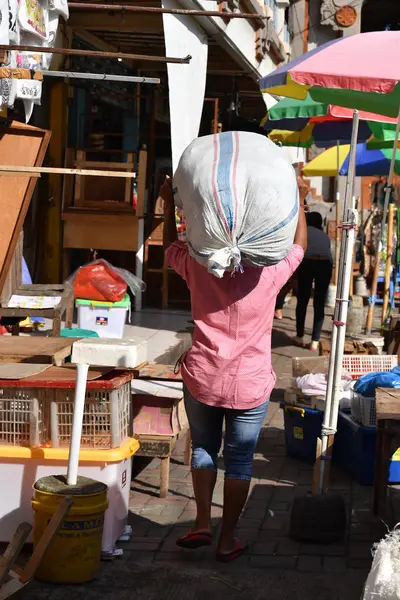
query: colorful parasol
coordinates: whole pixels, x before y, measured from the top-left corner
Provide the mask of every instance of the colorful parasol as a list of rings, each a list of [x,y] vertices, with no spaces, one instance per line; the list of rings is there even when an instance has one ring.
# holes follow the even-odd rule
[[[268,130],[276,129],[283,130],[299,131],[309,124],[343,121],[352,122],[353,114],[353,110],[348,108],[314,101],[308,93],[304,100],[289,98],[283,98],[272,107],[268,111],[260,125]],[[396,123],[396,119],[378,114],[364,111],[360,111],[359,116],[360,120],[373,122]]]
[[[348,175],[350,145],[342,145],[337,148],[333,147],[323,152],[307,164],[303,169],[303,175],[308,177],[315,176],[325,176],[334,177],[338,175]],[[392,154],[392,149],[383,149],[367,150],[367,143],[357,144],[356,153],[356,176],[387,176],[389,172]],[[394,170],[396,174],[400,174],[400,150],[396,154]]]
[[[291,61],[260,80],[260,87],[263,92],[298,99],[306,99],[308,93],[312,100],[394,117],[398,115],[400,103],[400,62],[397,57],[400,44],[400,31],[379,31],[365,33],[333,40]]]

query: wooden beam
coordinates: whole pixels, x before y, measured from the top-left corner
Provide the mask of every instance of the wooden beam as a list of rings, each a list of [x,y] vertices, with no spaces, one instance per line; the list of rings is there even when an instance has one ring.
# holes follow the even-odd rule
[[[260,5],[260,12],[249,13],[241,12],[224,12],[208,10],[193,10],[180,8],[176,9],[150,6],[140,6],[128,4],[106,4],[83,2],[68,2],[70,10],[86,10],[99,12],[103,11],[108,12],[111,10],[120,12],[123,14],[129,13],[144,14],[165,14],[182,15],[194,17],[216,17],[229,20],[234,19],[256,20],[262,22],[264,27],[269,17],[263,13]]]
[[[127,178],[134,178],[135,174],[131,172],[104,170],[97,170],[77,169],[69,168],[47,167],[30,167],[22,166],[0,165],[0,174],[11,173],[15,174],[17,173],[31,177],[35,174],[45,173],[54,175],[58,174],[67,175],[90,176],[110,177]],[[53,132],[54,137],[54,129]]]
[[[40,47],[40,53],[58,54],[68,56],[91,57],[103,59],[126,59],[155,62],[182,64],[188,64],[192,57],[188,55],[182,58],[178,57],[153,56],[137,54],[130,54],[118,52],[110,52],[74,49],[68,48],[62,48]],[[21,51],[34,53],[38,52],[38,46],[20,45],[0,45],[0,50],[9,51]]]

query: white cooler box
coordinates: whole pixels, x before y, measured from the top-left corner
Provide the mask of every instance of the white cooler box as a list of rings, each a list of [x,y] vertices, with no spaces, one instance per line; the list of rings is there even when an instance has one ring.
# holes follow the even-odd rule
[[[111,303],[81,299],[76,299],[76,305],[78,312],[78,328],[96,332],[100,338],[105,338],[122,339],[123,336],[127,313],[129,312],[129,321],[131,305],[129,296],[127,293],[123,300],[115,303]]]
[[[38,479],[51,475],[66,474],[69,449],[58,448],[31,448],[12,446],[0,446],[0,479],[3,483],[2,492],[0,496],[0,542],[9,542],[21,522],[33,523],[33,512],[31,507],[32,487]],[[108,486],[108,500],[109,506],[105,514],[105,518],[101,552],[108,554],[114,551],[117,540],[124,534],[128,516],[132,456],[139,448],[138,441],[130,437],[120,448],[108,450],[81,450],[80,455],[79,474],[104,483]]]

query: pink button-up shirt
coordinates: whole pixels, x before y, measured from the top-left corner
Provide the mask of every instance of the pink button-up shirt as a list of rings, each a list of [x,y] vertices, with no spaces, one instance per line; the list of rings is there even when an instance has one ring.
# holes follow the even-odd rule
[[[260,268],[245,266],[243,273],[226,274],[220,279],[211,274],[190,256],[186,245],[181,242],[176,242],[167,249],[166,257],[169,264],[186,282],[191,293],[192,314],[195,325],[192,348],[187,352],[182,365],[183,380],[192,396],[201,402],[213,406],[237,409],[250,409],[258,406],[268,399],[275,384],[275,377],[271,361],[271,337],[276,297],[280,290],[301,263],[305,251],[299,246],[294,244],[286,259],[274,266]]]

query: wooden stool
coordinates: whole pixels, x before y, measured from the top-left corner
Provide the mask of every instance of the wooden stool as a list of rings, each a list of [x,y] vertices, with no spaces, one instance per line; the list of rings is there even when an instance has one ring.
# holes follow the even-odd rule
[[[137,379],[132,382],[132,401],[133,431],[135,436],[139,439],[140,445],[138,456],[157,457],[161,459],[160,474],[160,497],[164,498],[168,495],[169,483],[170,460],[173,448],[186,424],[185,414],[183,410],[183,396],[182,383],[178,381],[158,380],[143,380]],[[188,454],[188,443],[186,440],[185,465],[189,459]]]
[[[390,463],[393,453],[400,445],[400,389],[389,389],[377,388],[376,395],[377,433],[375,464],[375,477],[374,486],[373,509],[375,514],[382,517],[385,515],[387,503],[387,491]]]

